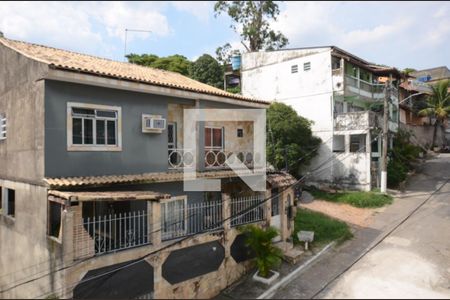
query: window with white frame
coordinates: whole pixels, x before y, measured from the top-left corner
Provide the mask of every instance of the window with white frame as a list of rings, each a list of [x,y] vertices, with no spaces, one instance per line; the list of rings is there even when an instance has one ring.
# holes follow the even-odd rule
[[[205,149],[208,150],[223,150],[224,144],[224,128],[222,127],[205,127]]]
[[[1,113],[0,114],[0,141],[5,140],[6,140],[7,126],[7,120],[5,115]]]
[[[97,151],[98,150],[120,150],[121,146],[121,108],[114,106],[95,105],[80,103],[68,103],[68,146],[69,150]]]
[[[174,238],[182,236],[186,233],[187,225],[187,196],[177,196],[161,202],[161,224],[162,232],[161,230],[162,239],[165,240]]]

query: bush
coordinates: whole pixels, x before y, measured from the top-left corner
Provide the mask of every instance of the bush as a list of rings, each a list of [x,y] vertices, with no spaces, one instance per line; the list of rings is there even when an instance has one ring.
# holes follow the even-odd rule
[[[369,192],[350,192],[344,192],[330,193],[320,190],[313,188],[309,188],[309,190],[314,197],[320,199],[332,202],[336,202],[349,204],[353,206],[362,208],[371,207],[381,207],[387,204],[392,203],[392,197],[388,195],[377,193],[373,191]]]
[[[405,180],[407,176],[407,172],[408,170],[406,165],[399,160],[392,159],[388,161],[387,170],[387,184],[389,188],[395,188],[399,186],[399,184]]]
[[[281,263],[282,253],[280,249],[273,245],[272,240],[274,238],[278,235],[278,231],[275,227],[271,227],[264,229],[254,225],[248,225],[241,228],[241,229],[246,235],[246,239],[245,243],[252,251],[255,255],[255,258],[259,273],[260,276],[267,278],[272,268],[277,266]]]
[[[319,244],[326,243],[336,240],[339,242],[342,242],[348,239],[352,238],[352,234],[347,224],[343,222],[333,219],[323,214],[316,212],[309,211],[304,209],[300,209],[297,213],[295,220],[294,234],[293,235],[294,243],[299,243],[298,239],[297,234],[300,230],[309,231],[314,231],[314,242]]]

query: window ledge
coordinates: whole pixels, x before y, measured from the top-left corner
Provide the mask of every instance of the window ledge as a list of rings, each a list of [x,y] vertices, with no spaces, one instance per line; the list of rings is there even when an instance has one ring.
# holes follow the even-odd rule
[[[68,146],[67,151],[103,151],[114,152],[118,152],[122,151],[122,147],[118,146],[79,146],[71,145],[73,146]]]
[[[15,223],[15,219],[16,221],[15,217],[8,215],[1,214],[0,216],[2,217],[3,221],[6,225],[14,225]]]
[[[62,245],[62,240],[59,238],[47,235],[47,240],[51,242],[54,242],[58,244]]]

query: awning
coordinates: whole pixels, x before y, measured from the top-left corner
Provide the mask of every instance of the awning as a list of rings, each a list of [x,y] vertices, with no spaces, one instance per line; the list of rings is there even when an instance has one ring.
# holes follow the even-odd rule
[[[76,201],[114,201],[147,200],[157,200],[170,198],[170,194],[165,194],[149,191],[65,191],[49,190],[48,192],[49,198],[54,197],[65,200]]]
[[[272,188],[276,188],[289,186],[297,182],[297,181],[293,176],[286,172],[280,172],[282,171],[278,172],[268,172],[266,176],[267,176],[266,179]]]

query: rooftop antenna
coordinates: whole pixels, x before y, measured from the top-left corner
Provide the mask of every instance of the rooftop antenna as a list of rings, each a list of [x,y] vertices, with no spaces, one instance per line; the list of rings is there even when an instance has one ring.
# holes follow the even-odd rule
[[[124,52],[124,58],[123,58],[125,62],[126,57],[127,45],[127,35],[129,31],[132,32],[141,32],[150,33],[153,31],[147,30],[131,29],[125,29],[125,35]]]

